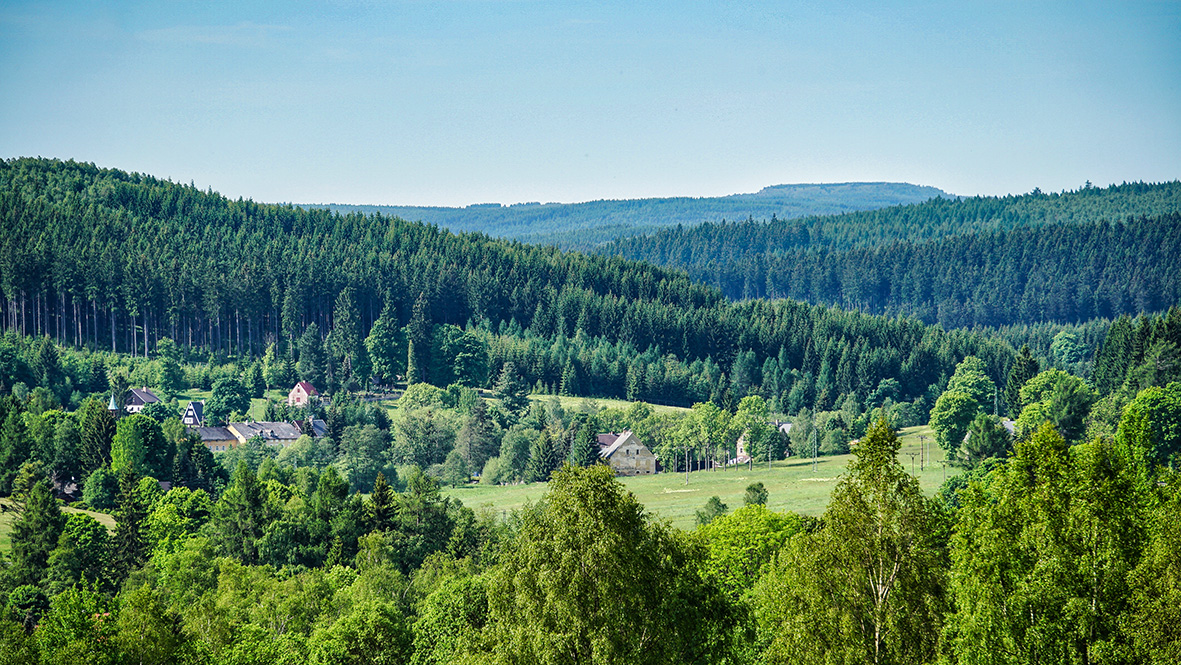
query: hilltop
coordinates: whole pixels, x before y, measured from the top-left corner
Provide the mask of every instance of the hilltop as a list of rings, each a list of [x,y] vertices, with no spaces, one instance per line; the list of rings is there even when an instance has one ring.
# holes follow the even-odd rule
[[[567,248],[587,248],[613,239],[646,234],[664,228],[730,220],[761,219],[791,219],[809,216],[837,214],[922,202],[935,198],[955,198],[938,188],[904,183],[876,182],[788,184],[766,187],[755,193],[744,193],[718,197],[676,197],[594,201],[578,203],[521,203],[509,205],[494,203],[475,204],[464,207],[431,207],[384,205],[318,204],[300,205],[305,208],[325,208],[344,214],[355,212],[390,216],[437,225],[455,232],[476,231],[493,236],[539,244],[554,244]]]

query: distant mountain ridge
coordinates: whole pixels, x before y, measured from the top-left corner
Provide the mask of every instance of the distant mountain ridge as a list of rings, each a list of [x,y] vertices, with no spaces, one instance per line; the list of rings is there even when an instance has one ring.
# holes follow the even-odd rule
[[[722,221],[787,219],[861,211],[928,201],[934,198],[957,198],[935,187],[885,182],[850,182],[845,183],[787,184],[766,187],[757,192],[714,197],[675,197],[592,201],[579,203],[561,203],[475,204],[460,208],[448,207],[334,204],[299,204],[305,208],[326,208],[340,213],[359,212],[366,214],[378,213],[431,224],[456,232],[482,232],[492,236],[538,244],[554,244],[567,248],[589,248],[615,239],[651,233],[664,228]]]

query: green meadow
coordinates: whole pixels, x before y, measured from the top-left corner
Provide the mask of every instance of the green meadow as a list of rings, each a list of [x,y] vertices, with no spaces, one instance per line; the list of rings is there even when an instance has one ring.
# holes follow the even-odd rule
[[[761,481],[768,490],[768,507],[777,511],[790,511],[807,515],[818,515],[822,513],[839,476],[843,473],[853,455],[821,456],[815,461],[799,456],[773,463],[769,470],[765,464],[718,470],[620,478],[621,482],[654,514],[683,529],[692,529],[695,524],[695,513],[712,496],[718,496],[731,510],[742,506],[746,486]],[[900,462],[917,477],[924,492],[933,496],[945,478],[960,472],[957,468],[943,465],[943,452],[935,445],[929,426],[906,428],[900,434],[901,441]],[[542,497],[548,486],[544,483],[502,486],[470,485],[445,489],[444,494],[458,499],[470,508],[491,510],[499,514],[506,514]],[[926,436],[926,446],[932,460],[921,469],[919,456],[922,436]]]

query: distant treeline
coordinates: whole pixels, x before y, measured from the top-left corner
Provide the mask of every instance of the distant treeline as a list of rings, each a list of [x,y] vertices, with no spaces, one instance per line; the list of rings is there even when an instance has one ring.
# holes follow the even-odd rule
[[[21,159],[0,163],[0,287],[5,301],[3,324],[26,334],[49,334],[60,343],[152,355],[160,338],[172,338],[187,351],[257,358],[272,341],[295,354],[294,340],[316,324],[317,334],[333,334],[344,312],[353,350],[388,306],[391,326],[405,330],[422,360],[433,329],[449,324],[480,332],[488,353],[487,377],[495,377],[510,359],[531,384],[562,385],[573,393],[688,404],[713,396],[725,403],[762,389],[770,400],[798,391],[794,404],[828,407],[851,395],[859,399],[888,377],[901,382],[900,401],[923,396],[967,354],[984,358],[995,381],[1003,379],[1014,350],[995,335],[966,331],[949,333],[914,320],[869,316],[790,302],[728,303],[716,289],[693,283],[684,273],[622,260],[494,240],[479,234],[455,235],[430,226],[379,216],[348,215],[239,201],[155,178],[71,162]]]
[[[1055,195],[1033,194],[1017,197],[946,200],[833,217],[768,223],[706,224],[690,229],[667,230],[650,237],[616,242],[603,249],[605,253],[688,270],[693,279],[719,287],[729,299],[788,297],[876,313],[908,314],[949,327],[1022,324],[1049,321],[1074,323],[1097,317],[1163,310],[1177,301],[1177,278],[1181,182],[1156,185],[1134,184]]]

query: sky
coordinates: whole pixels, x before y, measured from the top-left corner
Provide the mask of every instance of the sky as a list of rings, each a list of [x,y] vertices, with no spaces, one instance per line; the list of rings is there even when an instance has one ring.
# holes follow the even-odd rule
[[[894,181],[930,185],[961,195],[997,195],[1134,181],[1181,179],[1181,1],[958,2],[693,2],[550,2],[522,0],[271,2],[68,2],[8,0],[0,5],[0,157],[37,156],[71,159],[172,179],[232,196],[270,202],[435,205],[722,195],[799,182]]]

